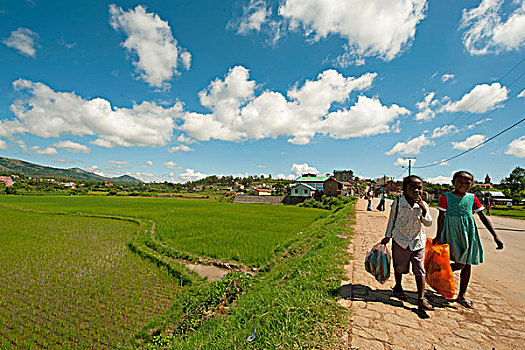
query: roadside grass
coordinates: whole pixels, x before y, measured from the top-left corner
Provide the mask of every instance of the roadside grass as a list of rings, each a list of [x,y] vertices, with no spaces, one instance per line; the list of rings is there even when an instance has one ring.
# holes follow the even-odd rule
[[[234,204],[203,200],[176,199],[170,198],[146,198],[71,196],[44,197],[40,196],[0,196],[0,203],[50,212],[59,212],[71,214],[80,213],[95,215],[107,215],[150,220],[156,222],[156,238],[176,250],[193,256],[237,262],[253,267],[263,266],[276,255],[275,246],[282,246],[314,221],[324,211],[316,209],[258,204]]]
[[[518,219],[523,220],[525,220],[525,207],[520,207],[522,208],[502,209],[493,209],[490,211],[491,215],[502,217]]]
[[[348,258],[346,250],[349,239],[338,238],[337,235],[352,236],[349,218],[354,215],[354,205],[350,204],[324,218],[318,220],[287,246],[283,253],[263,268],[263,273],[253,279],[248,289],[231,306],[207,310],[213,314],[207,317],[205,321],[181,331],[176,325],[180,324],[180,319],[188,316],[181,313],[178,307],[176,312],[168,313],[145,328],[138,337],[150,334],[150,338],[139,341],[144,349],[289,349],[320,348],[329,349],[341,344],[341,334],[346,330],[348,311],[337,304],[340,282],[344,275],[343,266]],[[186,289],[187,297],[195,293],[194,286]],[[249,343],[247,339],[255,330],[255,339]],[[196,288],[213,288],[212,284]],[[201,289],[199,293],[209,293]]]

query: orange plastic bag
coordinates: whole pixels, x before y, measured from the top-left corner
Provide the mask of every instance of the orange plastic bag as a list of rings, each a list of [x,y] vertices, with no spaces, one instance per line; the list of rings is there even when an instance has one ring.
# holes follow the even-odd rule
[[[454,277],[450,263],[450,253],[448,244],[434,245],[433,246],[432,239],[427,238],[425,249],[425,256],[424,265],[426,272],[426,281],[428,285],[434,289],[434,290],[448,299],[452,299],[454,297],[455,289]]]

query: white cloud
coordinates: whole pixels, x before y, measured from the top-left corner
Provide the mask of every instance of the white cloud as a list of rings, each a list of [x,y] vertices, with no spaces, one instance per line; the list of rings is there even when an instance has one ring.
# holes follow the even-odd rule
[[[287,0],[282,2],[279,8],[279,14],[287,21],[291,30],[302,28],[309,39],[315,41],[333,34],[338,35],[346,40],[347,58],[362,63],[364,57],[377,56],[387,61],[391,60],[410,45],[415,36],[417,24],[425,18],[426,0],[401,0],[393,1],[371,0],[340,0],[336,1],[318,0]]]
[[[146,161],[146,162],[145,166],[149,166],[149,167],[153,166],[153,162],[151,161]]]
[[[101,176],[106,176],[101,170],[98,166],[94,165],[96,166],[85,167],[85,169],[86,171],[94,173]]]
[[[164,146],[172,137],[175,125],[174,118],[182,111],[182,105],[178,103],[169,108],[164,108],[152,102],[145,101],[130,108],[119,108],[111,106],[110,102],[101,98],[86,100],[72,92],[56,92],[44,84],[23,79],[19,79],[12,84],[15,91],[22,93],[23,97],[17,100],[10,106],[11,110],[18,119],[12,122],[11,129],[17,132],[27,132],[46,138],[69,134],[78,136],[91,135],[98,137],[92,144],[109,148],[116,146],[130,147],[135,146]],[[2,128],[3,122],[0,126],[0,133]]]
[[[436,176],[438,177],[424,179],[426,182],[440,184],[450,184],[452,180],[452,178],[450,175],[449,177],[445,176]]]
[[[302,176],[300,175],[308,173],[311,174],[318,174],[319,172],[316,168],[311,166],[306,163],[298,164],[294,163],[291,168],[291,171],[295,177]]]
[[[183,182],[183,183],[197,180],[202,179],[208,176],[208,175],[199,172],[195,172],[194,169],[186,169],[184,173],[180,174],[178,177],[179,181]]]
[[[279,179],[288,180],[295,180],[298,176],[293,174],[285,175],[281,173],[275,176],[275,178]]]
[[[453,80],[455,76],[456,75],[452,74],[446,73],[447,74],[443,74],[443,76],[441,78],[442,82],[446,82],[450,80]]]
[[[441,108],[441,111],[454,112],[484,113],[502,106],[498,103],[500,103],[508,99],[508,94],[509,90],[504,86],[499,83],[494,83],[490,85],[484,84],[476,85],[470,92],[466,94],[458,101],[454,102],[450,101]]]
[[[10,37],[3,40],[3,43],[7,46],[13,48],[17,50],[22,54],[31,57],[36,57],[36,52],[37,42],[39,35],[31,30],[27,28],[21,27],[11,33]]]
[[[112,171],[118,169],[130,169],[131,167],[132,166],[120,165],[113,165],[111,166],[106,168],[107,171]]]
[[[53,156],[59,153],[58,152],[55,148],[51,147],[47,147],[44,149],[40,149],[40,147],[38,146],[34,146],[30,148],[31,153],[35,154]]]
[[[474,123],[467,126],[467,130],[468,128],[469,130],[474,128],[479,125],[492,120],[491,118],[486,118],[482,120],[480,120]]]
[[[170,147],[168,150],[169,154],[170,153],[181,151],[186,152],[194,151],[194,149],[189,147],[190,146],[184,145],[180,145],[178,146]]]
[[[428,140],[426,136],[427,135],[423,134],[405,143],[403,142],[399,142],[389,151],[385,153],[388,155],[392,155],[396,153],[407,155],[415,155],[421,153],[421,148],[425,146],[432,145],[434,141]]]
[[[513,155],[519,158],[525,158],[525,136],[523,136],[511,142],[508,146],[504,154],[508,154]]]
[[[329,135],[334,138],[360,137],[396,131],[392,125],[398,116],[410,112],[406,109],[396,105],[384,106],[378,99],[358,96],[357,103],[348,109],[342,108],[329,113],[332,104],[347,102],[352,91],[368,89],[377,75],[369,72],[357,78],[344,76],[334,70],[328,70],[319,74],[316,80],[306,80],[303,85],[294,87],[287,92],[288,99],[280,93],[268,90],[255,97],[255,82],[249,80],[248,70],[240,65],[232,68],[223,80],[217,79],[211,83],[209,87],[199,93],[201,104],[213,111],[211,114],[205,114],[186,112],[180,129],[195,139],[205,141],[212,139],[231,141],[241,141],[249,139],[275,138],[281,136],[289,136],[289,142],[297,144],[307,144],[317,134]]]
[[[75,153],[82,153],[87,154],[91,152],[90,148],[84,145],[68,140],[64,141],[61,141],[54,144],[53,145],[54,147],[64,149],[70,152]]]
[[[4,150],[7,149],[7,144],[4,140],[0,140],[0,150]]]
[[[446,159],[442,159],[440,162],[436,162],[436,164],[443,166],[450,166],[450,165]]]
[[[113,160],[109,160],[110,163],[119,164],[131,164],[130,162],[126,161]]]
[[[461,22],[461,27],[466,29],[463,35],[463,43],[471,55],[480,55],[505,51],[517,50],[525,45],[525,1],[516,0],[512,1],[488,0],[482,0],[478,7],[464,10]],[[501,12],[511,13],[506,19],[502,18]],[[501,7],[505,7],[504,12]],[[509,11],[513,8],[513,12]]]
[[[128,51],[136,53],[137,57],[133,62],[139,77],[153,87],[162,88],[170,87],[167,81],[171,79],[174,74],[180,74],[179,67],[181,64],[184,69],[189,69],[191,62],[191,54],[177,44],[177,40],[173,37],[171,29],[168,23],[164,21],[155,13],[148,13],[144,6],[139,5],[133,10],[124,11],[122,8],[112,4],[109,8],[111,26],[116,30],[121,30],[127,35],[127,39],[122,44]]]
[[[525,88],[524,90],[520,92],[517,96],[519,98],[525,98]]]
[[[182,169],[182,167],[178,166],[178,164],[172,161],[167,162],[163,163],[164,166],[169,169]]]
[[[257,165],[257,168],[262,168],[263,169],[268,167],[264,165],[263,165]]]
[[[267,18],[271,13],[270,9],[266,7],[266,2],[259,0],[251,0],[248,6],[244,7],[244,13],[239,23],[238,22],[237,34],[245,35],[252,31],[260,31],[262,24],[266,22]]]
[[[196,142],[194,139],[190,138],[183,134],[182,134],[177,137],[177,141],[186,144],[192,144]]]
[[[445,136],[451,133],[458,132],[458,129],[453,125],[446,125],[442,127],[438,127],[434,129],[432,134],[431,138],[437,138]]]
[[[413,159],[397,158],[397,159],[394,164],[394,165],[398,166],[402,166],[407,167],[410,165],[412,166],[415,164],[416,160],[417,159]]]
[[[486,140],[486,136],[477,134],[478,135],[473,135],[469,137],[464,141],[460,142],[452,142],[453,148],[456,149],[463,150],[467,150],[485,141]]]
[[[430,120],[434,118],[435,117],[435,113],[431,108],[435,94],[434,92],[430,92],[425,96],[424,100],[416,103],[416,107],[421,111],[415,115],[415,120]]]

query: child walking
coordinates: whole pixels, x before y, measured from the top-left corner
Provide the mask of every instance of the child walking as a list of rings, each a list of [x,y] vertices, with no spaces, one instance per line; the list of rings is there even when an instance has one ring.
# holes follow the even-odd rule
[[[416,280],[418,299],[418,308],[421,310],[434,310],[434,307],[425,299],[425,274],[424,263],[426,236],[423,226],[431,226],[432,221],[427,204],[423,201],[421,196],[423,192],[423,180],[414,174],[403,179],[403,196],[395,200],[391,207],[389,220],[384,239],[380,243],[387,244],[392,237],[392,251],[395,280],[396,283],[393,289],[393,295],[403,301],[408,300],[408,296],[404,293],[402,286],[402,275],[408,273],[410,262],[412,265],[412,270]]]
[[[473,309],[474,305],[472,301],[465,299],[465,295],[471,275],[471,266],[479,264],[483,262],[483,250],[478,232],[473,216],[473,212],[477,212],[482,222],[491,234],[497,246],[497,249],[503,249],[503,244],[490,222],[483,212],[484,208],[474,194],[468,192],[473,184],[474,178],[472,174],[466,171],[458,171],[453,176],[452,183],[454,187],[453,191],[442,194],[439,200],[438,207],[439,212],[438,221],[437,234],[433,241],[434,244],[449,244],[451,261],[455,261],[451,265],[453,270],[461,270],[460,277],[460,285],[457,302],[467,308]]]

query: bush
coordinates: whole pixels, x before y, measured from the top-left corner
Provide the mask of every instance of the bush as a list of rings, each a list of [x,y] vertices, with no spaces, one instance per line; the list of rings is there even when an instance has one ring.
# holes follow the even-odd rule
[[[350,202],[354,201],[354,197],[345,197],[341,196],[333,197],[328,197],[323,195],[319,201],[313,198],[304,202],[299,206],[310,208],[315,208],[329,210],[336,210],[340,209]]]

